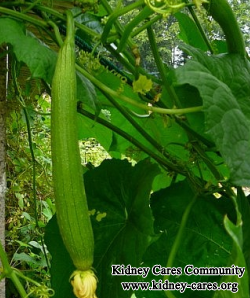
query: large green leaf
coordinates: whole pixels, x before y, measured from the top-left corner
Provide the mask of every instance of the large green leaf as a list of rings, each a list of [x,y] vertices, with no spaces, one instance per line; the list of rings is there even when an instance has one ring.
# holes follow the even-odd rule
[[[53,74],[56,61],[56,53],[49,48],[44,45],[37,39],[33,36],[26,34],[25,26],[21,23],[9,18],[0,18],[0,25],[1,29],[0,38],[0,44],[4,43],[11,44],[18,61],[23,62],[28,66],[34,78],[41,78],[48,82],[52,81]]]
[[[98,293],[100,297],[129,297],[129,293],[123,291],[120,282],[128,280],[134,280],[134,277],[118,276],[111,276],[111,265],[118,264],[122,264],[134,266],[139,266],[143,254],[148,246],[154,238],[153,223],[153,219],[149,205],[149,196],[153,179],[159,172],[158,167],[150,163],[149,160],[142,161],[133,167],[126,161],[114,160],[108,160],[103,162],[101,166],[89,172],[85,175],[85,185],[89,203],[89,209],[96,212],[92,217],[92,221],[95,234],[95,259],[94,266],[97,270],[97,274],[100,280]]]
[[[127,160],[106,160],[99,167],[86,173],[84,176],[86,192],[88,199],[88,203],[94,232],[95,242],[94,268],[96,269],[99,280],[98,287],[98,297],[130,297],[131,293],[123,291],[120,282],[128,280],[135,280],[135,277],[128,277],[124,276],[120,277],[111,275],[111,265],[118,264],[130,264],[133,266],[139,266],[143,255],[149,245],[156,239],[153,227],[153,218],[149,204],[149,198],[153,179],[159,172],[158,166],[152,164],[147,160],[141,162],[133,167]],[[52,278],[52,286],[56,292],[56,297],[66,298],[70,297],[71,289],[68,279],[73,270],[71,261],[62,242],[55,219],[46,228],[46,243],[52,256],[52,266],[51,270]],[[63,274],[58,274],[58,272],[63,272]]]
[[[72,10],[75,10],[75,14],[78,15],[75,20],[79,23],[84,25],[88,27],[94,31],[100,34],[102,34],[103,30],[103,26],[101,22],[101,18],[97,16],[87,12],[88,13],[81,13],[81,9],[79,8],[75,8]],[[92,44],[93,44],[93,37],[92,37],[87,34],[83,30],[79,29],[76,32],[76,36],[80,37],[80,39],[86,42],[88,42],[88,46]]]
[[[9,18],[0,18],[0,25],[1,29],[0,36],[0,45],[3,43],[12,44],[12,49],[15,54],[18,61],[25,63],[28,67],[30,71],[33,78],[44,79],[47,83],[51,84],[54,73],[55,66],[57,58],[57,54],[33,35],[27,31],[22,23]],[[78,100],[83,102],[94,110],[98,110],[99,104],[96,98],[95,90],[92,84],[78,72],[77,77],[77,96]]]
[[[244,114],[250,119],[250,107],[249,103],[250,87],[250,63],[246,58],[239,55],[234,54],[226,54],[222,55],[208,56],[199,50],[186,45],[182,47],[185,51],[194,58],[194,60],[205,66],[210,73],[228,86],[237,100]]]
[[[175,91],[181,104],[181,107],[186,108],[190,107],[201,106],[202,104],[202,100],[198,91],[196,88],[190,85],[185,84],[180,86],[175,86]],[[185,117],[188,121],[188,124],[193,133],[198,133],[197,138],[206,144],[212,143],[211,142],[211,138],[206,134],[205,133],[205,123],[204,119],[205,119],[203,110],[202,112],[190,113],[186,114]],[[164,96],[170,107],[174,107],[174,103],[172,100],[168,95],[165,89],[163,89],[162,96]]]
[[[198,61],[188,61],[186,65],[176,70],[177,84],[189,84],[196,87],[199,91],[202,98],[206,120],[206,129],[208,133],[212,138],[223,157],[230,170],[231,176],[231,181],[235,184],[241,186],[250,186],[250,149],[249,102],[250,89],[249,87],[250,71],[249,63],[243,58],[237,55],[226,55],[221,57],[207,57],[197,50],[192,50],[198,53]]]
[[[92,83],[81,74],[79,73],[77,73],[77,100],[82,102],[84,104],[91,108],[96,113],[100,112],[101,106],[100,108],[100,103],[96,95],[96,91],[95,88]]]
[[[223,219],[226,213],[234,222],[235,218],[234,207],[231,201],[224,197],[217,199],[211,195],[200,195],[197,199],[192,208],[185,227],[183,236],[174,261],[173,267],[184,267],[191,264],[195,267],[220,267],[228,265],[229,260],[232,248],[232,241],[226,232],[223,225]],[[155,226],[156,232],[161,232],[163,236],[149,247],[143,258],[143,266],[148,266],[152,268],[156,263],[166,268],[168,258],[180,226],[183,214],[195,195],[194,191],[190,187],[186,180],[152,194],[150,206],[151,204],[155,221]],[[175,282],[188,282],[189,284],[193,282],[218,282],[220,277],[213,276],[185,275],[183,270],[183,275],[170,276],[170,281]],[[196,291],[195,293],[190,290],[186,290],[183,294],[177,291],[173,292],[176,297],[198,297],[196,298],[212,297],[213,291]],[[165,292],[158,292],[157,296],[153,290],[146,292],[138,292],[137,297],[164,297]],[[155,276],[151,273],[144,281],[159,280],[163,280],[163,275]]]

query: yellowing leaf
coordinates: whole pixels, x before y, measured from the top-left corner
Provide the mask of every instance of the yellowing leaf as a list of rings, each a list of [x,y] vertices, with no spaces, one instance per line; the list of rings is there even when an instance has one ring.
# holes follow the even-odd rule
[[[152,84],[153,86],[152,80],[147,78],[147,77],[143,75],[139,75],[139,79],[133,82],[133,89],[134,91],[139,93],[144,94],[152,89]]]

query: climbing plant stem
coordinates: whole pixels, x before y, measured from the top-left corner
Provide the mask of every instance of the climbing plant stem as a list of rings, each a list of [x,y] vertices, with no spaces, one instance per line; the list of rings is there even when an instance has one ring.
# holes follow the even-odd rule
[[[189,113],[194,113],[202,110],[203,108],[202,106],[198,106],[194,107],[179,109],[168,109],[157,107],[149,106],[145,104],[138,102],[133,99],[126,96],[118,92],[111,89],[101,82],[94,77],[78,65],[76,65],[76,69],[92,82],[97,88],[115,97],[135,107],[140,108],[145,111],[149,111],[162,114],[177,115]]]

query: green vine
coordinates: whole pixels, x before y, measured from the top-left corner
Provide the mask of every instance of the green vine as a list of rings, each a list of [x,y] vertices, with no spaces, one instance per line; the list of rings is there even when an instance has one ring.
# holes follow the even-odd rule
[[[14,87],[17,93],[17,96],[18,100],[22,107],[24,114],[27,128],[28,136],[28,142],[31,156],[32,164],[32,191],[33,195],[34,211],[34,216],[37,230],[40,231],[40,227],[38,218],[37,205],[37,182],[36,169],[37,163],[34,152],[33,147],[33,141],[31,125],[30,123],[29,116],[21,90],[19,85],[17,81],[16,68],[16,61],[14,61],[12,65],[12,75],[13,79]],[[49,267],[49,261],[47,257],[45,245],[43,239],[42,235],[40,238],[42,243],[42,247],[46,262],[48,267]],[[41,235],[43,234],[39,232],[40,236]]]
[[[121,39],[119,43],[117,51],[120,52],[122,52],[124,48],[131,33],[136,26],[143,21],[149,17],[153,12],[154,11],[150,10],[147,6],[143,8],[139,13],[129,24],[125,26]]]
[[[110,15],[107,22],[106,23],[101,38],[102,43],[105,44],[107,41],[107,39],[113,24],[115,23],[119,33],[121,34],[123,30],[120,24],[116,22],[119,16],[123,15],[127,13],[136,8],[140,7],[144,2],[143,0],[139,0],[123,8],[120,8],[116,10],[112,13]],[[107,9],[111,12],[112,11],[108,3],[106,1],[102,1],[102,5],[103,3]]]
[[[171,248],[171,249],[166,266],[167,267],[172,267],[174,263],[175,257],[177,253],[181,243],[182,238],[184,234],[184,232],[189,215],[192,208],[197,199],[197,195],[195,195],[193,199],[190,201],[183,214],[178,232],[174,242]],[[164,280],[168,280],[170,276],[166,275],[164,276]],[[170,296],[169,296],[170,298],[172,297]]]
[[[83,68],[78,65],[76,65],[76,69],[92,82],[96,87],[104,92],[129,104],[135,107],[140,108],[145,111],[149,111],[154,112],[161,114],[176,115],[180,115],[188,113],[193,113],[197,112],[202,111],[203,107],[201,106],[187,108],[175,109],[167,109],[158,107],[150,106],[144,104],[136,101],[111,89],[84,70]]]

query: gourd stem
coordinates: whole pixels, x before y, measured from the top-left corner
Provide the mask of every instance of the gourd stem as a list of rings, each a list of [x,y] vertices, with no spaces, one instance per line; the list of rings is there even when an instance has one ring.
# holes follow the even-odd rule
[[[131,37],[137,36],[140,33],[146,29],[148,29],[146,28],[152,25],[162,18],[162,15],[158,15],[152,18],[140,27],[135,29],[131,34]]]

